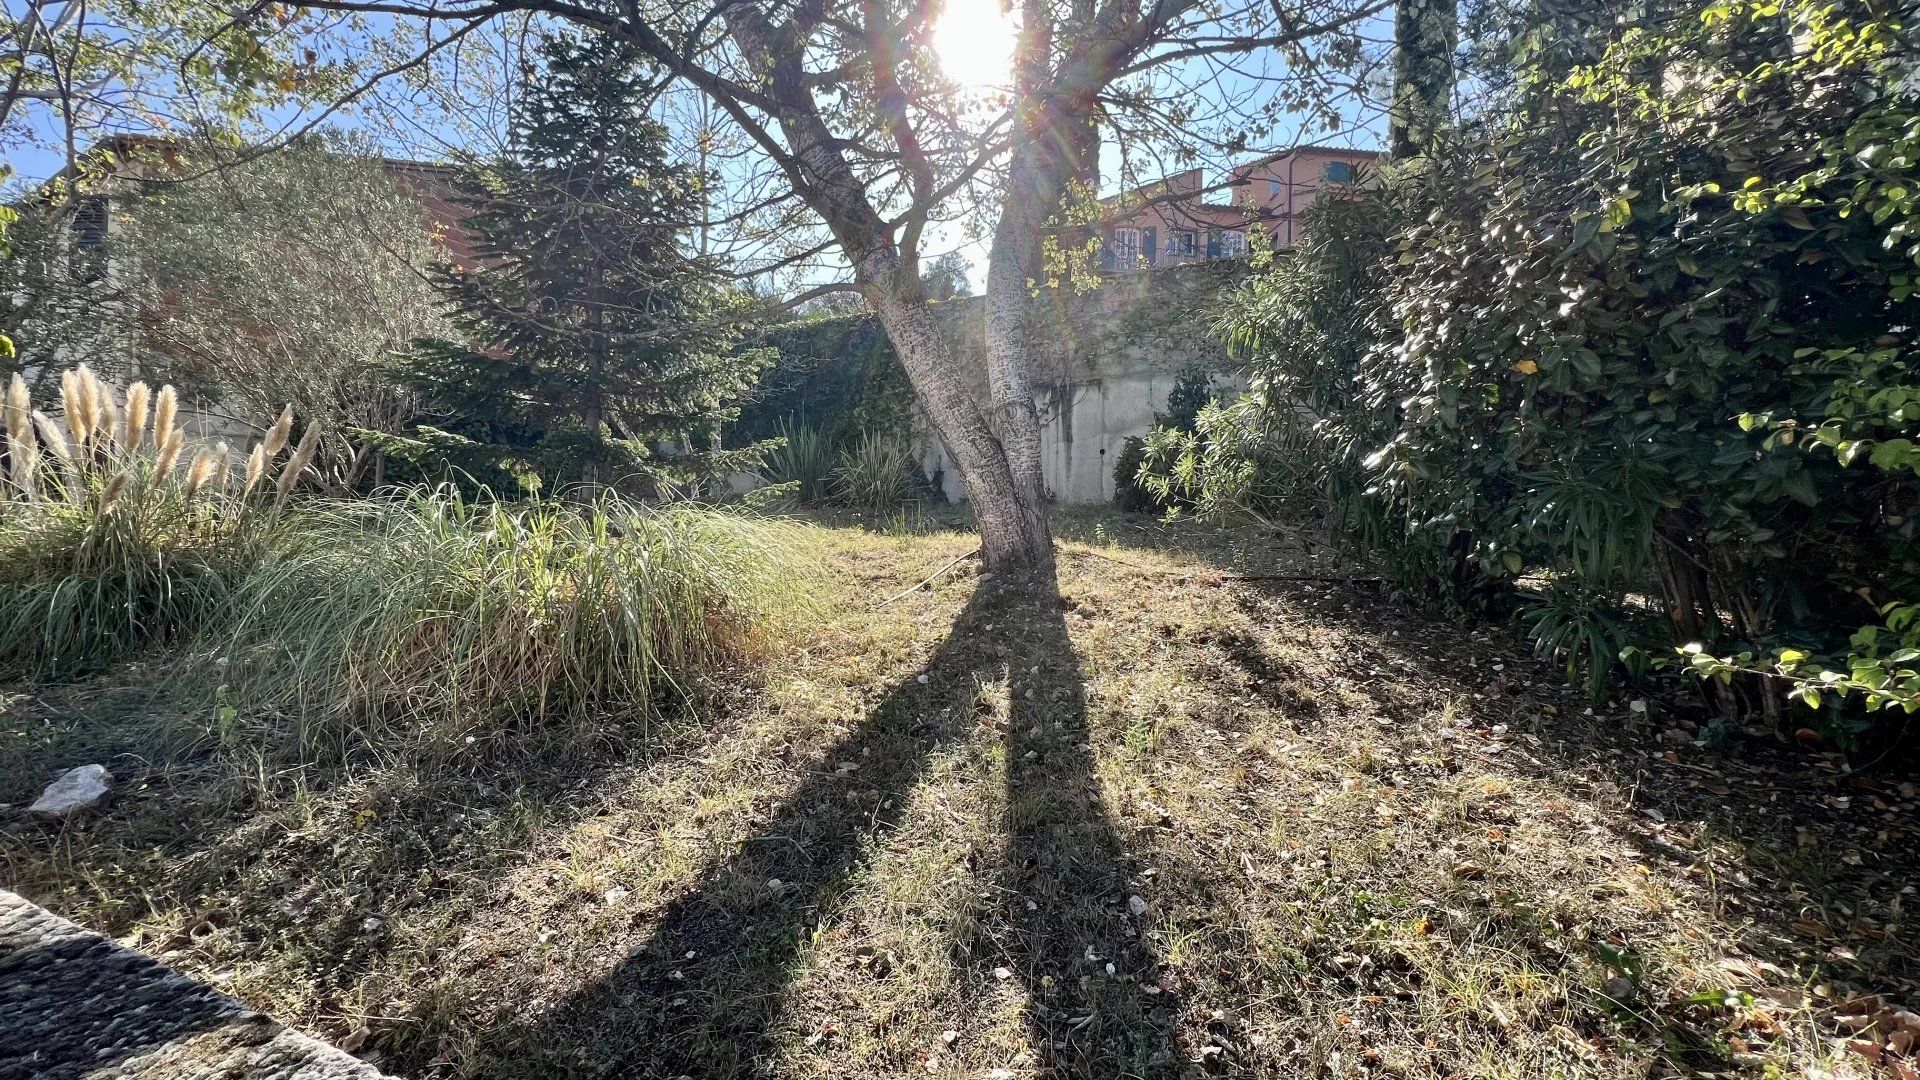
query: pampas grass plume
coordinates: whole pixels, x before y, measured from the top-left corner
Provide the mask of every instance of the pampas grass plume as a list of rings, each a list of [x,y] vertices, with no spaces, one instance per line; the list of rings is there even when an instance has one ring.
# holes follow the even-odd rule
[[[152,400],[151,388],[143,382],[135,382],[127,391],[125,409],[121,420],[119,442],[124,452],[130,453],[138,449],[144,439],[145,429]]]

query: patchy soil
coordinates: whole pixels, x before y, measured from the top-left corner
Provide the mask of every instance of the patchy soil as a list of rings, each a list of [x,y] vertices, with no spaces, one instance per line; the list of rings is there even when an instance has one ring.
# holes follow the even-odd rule
[[[926,523],[894,533],[833,524],[818,531],[826,614],[795,651],[695,714],[648,723],[616,716],[591,731],[499,733],[452,760],[381,759],[325,768],[294,766],[225,738],[217,701],[154,711],[137,668],[85,685],[0,687],[0,880],[61,913],[125,941],[407,1077],[1416,1077],[1919,1076],[1905,1054],[1920,1031],[1913,931],[1916,788],[1892,778],[1846,775],[1835,761],[1741,732],[1709,747],[1651,706],[1571,698],[1506,628],[1467,629],[1408,613],[1307,540],[1083,511],[1064,519],[1061,604],[997,601],[969,563],[883,608],[875,606],[971,548],[973,537]],[[99,759],[123,780],[110,811],[60,828],[27,820],[19,810],[60,769]]]

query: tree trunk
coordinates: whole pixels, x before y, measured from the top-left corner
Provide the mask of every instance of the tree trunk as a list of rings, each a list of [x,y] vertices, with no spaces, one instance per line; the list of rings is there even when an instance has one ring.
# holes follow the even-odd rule
[[[1028,396],[1029,414],[1035,418],[1019,472],[1003,425],[989,425],[976,397],[960,379],[953,347],[913,282],[897,267],[875,257],[861,267],[865,290],[906,371],[920,405],[951,456],[978,522],[984,568],[1011,583],[1042,593],[1057,590],[1053,550],[1039,470],[1038,424]],[[989,331],[989,370],[994,365]]]
[[[987,367],[991,401],[984,403],[962,377],[953,345],[941,332],[927,301],[913,244],[903,250],[894,229],[879,213],[815,108],[798,52],[782,43],[776,29],[751,5],[729,7],[724,17],[735,40],[761,78],[791,152],[786,163],[797,189],[825,222],[853,266],[856,284],[875,310],[907,374],[919,404],[951,455],[979,523],[983,565],[1005,583],[1043,594],[1058,590],[1040,463],[1039,423],[1032,393],[1031,360],[1026,331],[1027,275],[1039,218],[1023,219],[990,275]],[[1022,122],[1023,142],[1043,141],[1042,123]],[[1036,116],[1033,94],[1023,92],[1023,116]],[[1018,195],[1009,191],[1008,206],[1018,203]]]
[[[1396,10],[1396,43],[1394,99],[1390,115],[1389,138],[1392,155],[1400,159],[1424,153],[1447,118],[1454,83],[1453,52],[1457,44],[1458,0],[1399,0]]]

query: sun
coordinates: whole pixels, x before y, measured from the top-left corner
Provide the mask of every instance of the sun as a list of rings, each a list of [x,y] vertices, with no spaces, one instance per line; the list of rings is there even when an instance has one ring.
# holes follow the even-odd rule
[[[1003,10],[999,0],[946,0],[945,6],[933,29],[932,41],[941,66],[947,76],[966,89],[980,90],[1006,87],[1009,83],[1016,33],[1012,17]]]

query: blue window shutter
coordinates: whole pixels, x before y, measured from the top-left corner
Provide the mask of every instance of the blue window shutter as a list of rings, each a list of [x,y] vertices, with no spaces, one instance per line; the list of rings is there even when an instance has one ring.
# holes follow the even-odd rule
[[[1217,259],[1221,257],[1221,230],[1214,228],[1207,231],[1206,255],[1207,259]]]
[[[1157,227],[1146,227],[1142,232],[1142,254],[1146,264],[1153,265],[1157,259]]]

